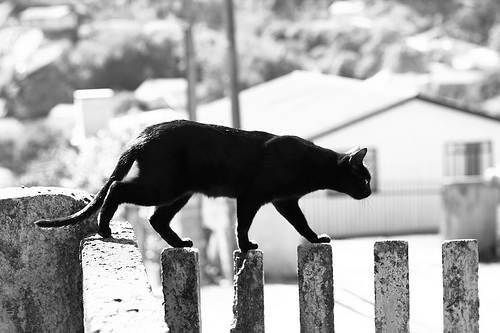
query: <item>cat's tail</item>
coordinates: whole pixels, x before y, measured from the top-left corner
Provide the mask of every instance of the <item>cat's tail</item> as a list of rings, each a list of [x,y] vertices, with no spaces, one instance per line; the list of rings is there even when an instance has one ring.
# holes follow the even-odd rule
[[[135,160],[135,155],[132,149],[128,149],[121,155],[117,164],[112,174],[109,179],[103,187],[94,197],[92,201],[81,210],[69,216],[52,219],[42,219],[34,222],[38,227],[58,227],[75,224],[79,223],[89,217],[97,211],[102,205],[110,187],[113,182],[122,180],[129,172]]]

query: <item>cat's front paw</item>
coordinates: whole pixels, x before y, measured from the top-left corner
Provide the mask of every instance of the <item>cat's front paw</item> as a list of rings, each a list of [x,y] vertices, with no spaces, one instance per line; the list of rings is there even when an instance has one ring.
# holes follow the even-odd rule
[[[181,240],[176,241],[178,242],[170,242],[169,244],[174,247],[177,248],[189,247],[193,247],[194,244],[190,238],[184,238]]]
[[[193,247],[193,241],[189,238],[184,238],[183,237],[182,242],[180,247]]]
[[[331,239],[328,235],[324,234],[317,236],[317,240],[316,240],[312,243],[330,243]]]
[[[104,238],[108,238],[111,237],[111,233],[112,233],[110,228],[108,227],[99,227],[98,232],[99,235]]]
[[[258,248],[258,244],[254,242],[250,241],[249,242],[241,244],[240,243],[240,248],[242,252],[248,252],[250,250],[254,250]]]

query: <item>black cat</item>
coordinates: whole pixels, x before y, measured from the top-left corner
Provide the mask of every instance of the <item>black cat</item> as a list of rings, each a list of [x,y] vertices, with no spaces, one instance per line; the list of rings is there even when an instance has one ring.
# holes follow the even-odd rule
[[[329,236],[318,236],[309,226],[298,204],[299,198],[311,192],[322,189],[329,189],[345,193],[356,199],[364,199],[371,194],[370,183],[371,175],[362,162],[368,149],[359,149],[343,154],[320,147],[309,141],[293,136],[278,136],[264,132],[242,130],[181,120],[163,123],[148,127],[135,139],[128,144],[120,157],[116,167],[106,184],[86,207],[70,216],[49,220],[40,220],[34,223],[42,227],[57,227],[77,223],[87,218],[103,205],[98,217],[99,233],[102,237],[111,237],[109,223],[119,204],[128,203],[145,206],[157,206],[149,222],[166,242],[175,247],[192,247],[191,239],[182,239],[170,228],[170,222],[174,216],[187,202],[194,193],[201,193],[211,197],[228,197],[237,199],[237,236],[240,249],[246,251],[257,248],[257,244],[249,240],[248,232],[256,213],[264,204],[272,203],[280,214],[288,220],[304,238],[313,243],[330,242]],[[138,167],[139,173],[130,179],[124,179],[135,161]]]

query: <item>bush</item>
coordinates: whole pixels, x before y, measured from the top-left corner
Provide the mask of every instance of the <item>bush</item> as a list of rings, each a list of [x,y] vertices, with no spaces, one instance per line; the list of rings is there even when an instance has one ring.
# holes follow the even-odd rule
[[[398,43],[400,44],[395,44],[388,48],[385,54],[384,59],[384,68],[389,68],[394,73],[405,73],[409,72],[416,73],[428,73],[427,62],[424,54],[410,47],[403,43]]]
[[[260,83],[268,81],[291,72],[297,69],[301,69],[301,65],[290,54],[283,45],[274,42],[266,37],[257,37],[251,38],[249,36],[241,46],[245,51],[240,58],[240,76],[242,88],[253,86]]]
[[[7,103],[8,116],[14,117],[18,119],[28,119],[46,116],[53,107],[61,103],[68,103],[72,101],[72,95],[73,89],[67,77],[59,66],[59,63],[53,63],[33,73],[26,77],[13,77],[4,90]]]
[[[66,150],[70,147],[69,142],[64,136],[59,129],[55,129],[45,124],[44,122],[38,121],[23,124],[16,120],[11,118],[0,120],[0,165],[9,169],[19,175],[24,173],[29,168],[31,163],[38,160],[48,160],[59,154],[61,151]]]
[[[43,148],[33,155],[30,149],[25,149],[22,155],[26,158],[24,162],[25,167],[20,181],[27,186],[57,186],[82,189],[91,193],[96,193],[110,176],[125,142],[132,137],[125,129],[116,134],[108,130],[100,132],[98,137],[87,139],[84,144],[76,149],[66,144],[62,144],[60,138],[51,144],[51,149],[46,149],[48,142],[41,138],[34,138],[31,134],[26,142],[31,142]],[[47,133],[45,137],[51,137]]]
[[[495,22],[496,15],[495,8],[495,3],[487,1],[480,3],[473,7],[465,6],[459,9],[454,14],[453,19],[446,23],[446,30],[452,37],[467,41],[472,43],[484,45],[488,40],[490,30]]]
[[[6,118],[4,119],[0,119],[0,166],[13,170],[17,169],[17,142],[18,138],[22,136],[24,132],[25,128],[21,122],[15,119],[11,118]]]
[[[111,88],[117,90],[135,90],[146,78],[155,77],[174,77],[182,75],[182,68],[181,37],[178,31],[171,31],[180,28],[175,25],[165,23],[164,29],[152,29],[146,30],[140,25],[128,21],[107,25],[103,27],[96,26],[92,32],[78,43],[68,58],[68,68],[72,70],[74,86],[78,89],[95,88]]]

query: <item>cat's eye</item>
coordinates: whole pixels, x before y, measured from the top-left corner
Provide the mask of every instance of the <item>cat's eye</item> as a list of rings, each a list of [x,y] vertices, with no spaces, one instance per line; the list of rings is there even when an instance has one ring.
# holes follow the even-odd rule
[[[365,185],[368,185],[370,181],[369,179],[365,179]]]

